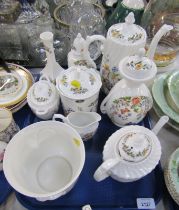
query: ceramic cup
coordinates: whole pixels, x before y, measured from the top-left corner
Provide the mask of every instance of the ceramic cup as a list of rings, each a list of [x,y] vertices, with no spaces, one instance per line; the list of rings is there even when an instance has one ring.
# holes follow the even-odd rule
[[[12,114],[8,109],[4,108],[0,108],[0,141],[2,141],[8,143],[15,134],[20,130],[18,126],[15,122],[13,118]]]
[[[72,128],[64,123],[53,121],[45,121],[41,122],[35,123],[23,129],[17,134],[13,138],[9,143],[6,149],[4,156],[3,168],[6,179],[15,190],[26,196],[35,198],[40,201],[53,200],[65,194],[71,190],[75,184],[83,168],[85,157],[85,151],[83,141],[77,132]]]

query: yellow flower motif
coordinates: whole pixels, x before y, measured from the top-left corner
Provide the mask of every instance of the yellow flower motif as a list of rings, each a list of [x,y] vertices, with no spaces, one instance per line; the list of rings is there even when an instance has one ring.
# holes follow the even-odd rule
[[[142,64],[141,63],[137,63],[139,64],[136,64],[136,69],[139,70],[142,68]]]
[[[105,70],[109,71],[110,69],[108,64],[104,64],[103,67]]]
[[[74,143],[78,146],[80,146],[80,140],[76,138],[73,138]]]
[[[80,89],[81,85],[82,84],[78,81],[76,80],[72,80],[74,81],[71,81],[71,85],[79,89]]]

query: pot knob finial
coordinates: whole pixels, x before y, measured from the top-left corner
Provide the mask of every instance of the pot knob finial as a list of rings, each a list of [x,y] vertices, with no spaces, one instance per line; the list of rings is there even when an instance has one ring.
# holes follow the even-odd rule
[[[134,14],[135,13],[131,12],[126,16],[125,21],[127,24],[131,24],[130,25],[135,23],[135,19]]]

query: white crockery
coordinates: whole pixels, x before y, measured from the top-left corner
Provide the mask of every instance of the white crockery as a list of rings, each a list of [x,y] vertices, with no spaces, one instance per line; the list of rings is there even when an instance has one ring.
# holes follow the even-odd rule
[[[104,100],[102,102],[100,108],[102,113],[106,113],[115,125],[122,127],[126,125],[135,124],[139,123],[145,116],[148,111],[152,108],[153,101],[149,90],[145,83],[152,80],[155,76],[157,72],[156,66],[154,62],[146,57],[144,57],[145,51],[142,47],[138,53],[138,55],[133,56],[129,56],[123,59],[122,60],[119,65],[120,72],[123,79],[118,82],[111,90]]]
[[[92,112],[96,112],[97,110],[99,92],[102,85],[101,79],[99,73],[94,69],[89,69],[85,67],[80,67],[72,66],[66,70],[61,72],[59,76],[57,77],[56,82],[56,86],[60,94],[62,104],[65,115],[67,115],[71,112],[77,111]]]
[[[64,116],[60,114],[55,114],[53,118],[54,119],[62,119],[64,123],[66,123],[75,129],[80,135],[84,142],[85,140],[91,139],[96,132],[99,125],[99,121],[101,120],[101,116],[95,112],[70,112],[67,117]]]
[[[40,201],[53,200],[65,194],[71,190],[76,182],[83,168],[85,157],[85,151],[83,141],[77,132],[72,128],[64,123],[53,121],[45,121],[41,122],[35,123],[23,129],[17,134],[16,134],[8,145],[5,152],[3,166],[5,176],[7,180],[14,189],[24,195],[38,199]]]
[[[52,118],[54,114],[58,112],[60,101],[60,97],[58,92],[54,84],[52,83],[46,78],[48,80],[43,80],[44,77],[41,77],[39,81],[34,84],[29,90],[27,96],[27,100],[28,104],[36,116],[37,116],[42,119],[47,120]]]
[[[145,176],[151,172],[155,168],[159,161],[161,156],[161,146],[159,141],[156,135],[164,124],[170,119],[166,116],[163,116],[155,126],[152,131],[142,126],[127,126],[117,131],[113,134],[111,136],[106,143],[104,147],[103,154],[103,163],[99,167],[94,174],[95,181],[101,181],[110,176],[114,179],[120,182],[130,182],[135,181]]]

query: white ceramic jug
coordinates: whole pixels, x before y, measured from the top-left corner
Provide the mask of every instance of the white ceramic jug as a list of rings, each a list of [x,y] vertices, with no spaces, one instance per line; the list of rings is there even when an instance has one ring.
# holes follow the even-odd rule
[[[103,154],[103,163],[99,167],[94,174],[94,179],[97,181],[101,181],[105,179],[110,176],[114,179],[121,182],[130,182],[135,181],[145,176],[151,172],[155,168],[159,161],[161,156],[161,146],[157,136],[156,136],[165,123],[169,120],[168,116],[162,116],[158,122],[152,130],[152,131],[142,126],[127,126],[113,133],[106,143],[104,147]]]
[[[125,19],[125,23],[116,24],[110,27],[107,33],[107,38],[100,35],[95,35],[87,37],[88,47],[92,41],[100,40],[103,44],[103,48],[102,51],[103,55],[102,62],[100,70],[103,85],[102,87],[104,92],[107,94],[111,89],[121,78],[118,66],[119,63],[124,57],[136,54],[140,48],[144,48],[146,44],[147,35],[145,30],[141,26],[134,24],[135,20],[133,12],[129,14]],[[152,54],[151,51],[155,51],[157,44],[161,37],[169,31],[173,29],[173,27],[168,25],[163,25],[153,39],[151,47],[149,49],[148,54]]]
[[[64,123],[66,123],[75,129],[80,135],[84,142],[85,140],[91,139],[96,132],[99,124],[100,119],[101,121],[101,116],[95,112],[70,112],[67,117],[64,116],[60,114],[55,114],[53,118],[54,119],[62,119]]]

